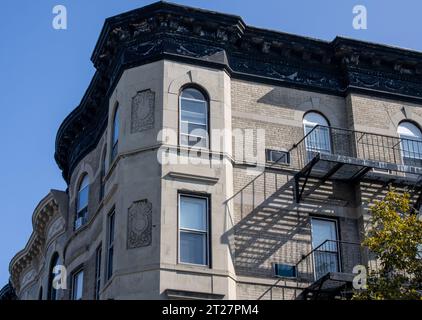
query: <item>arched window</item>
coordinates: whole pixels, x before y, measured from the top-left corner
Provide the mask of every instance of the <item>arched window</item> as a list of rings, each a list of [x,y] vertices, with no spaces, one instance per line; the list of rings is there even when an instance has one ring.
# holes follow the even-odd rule
[[[58,252],[54,253],[51,260],[49,269],[48,286],[48,300],[57,300],[58,298],[58,290],[53,286],[53,282],[56,275],[54,272],[54,268],[58,265],[59,265],[59,257]]]
[[[119,105],[117,104],[115,108],[113,119],[112,137],[111,160],[112,162],[116,157],[118,152],[119,132],[119,121],[120,123],[119,114]]]
[[[209,148],[208,127],[209,129],[208,114],[208,102],[204,95],[198,90],[194,88],[186,88],[181,92],[179,106],[179,141],[180,145],[191,147]]]
[[[107,144],[104,148],[103,153],[101,160],[100,169],[100,195],[99,197],[100,201],[103,199],[104,195],[104,183],[106,164],[106,160]]]
[[[413,123],[408,121],[404,121],[399,124],[398,129],[398,133],[400,137],[401,143],[401,152],[404,164],[409,165],[422,166],[422,133],[420,129]]]
[[[304,133],[306,137],[306,148],[308,152],[308,157],[312,157],[317,153],[331,153],[331,148],[330,133],[329,124],[325,117],[319,113],[315,112],[309,112],[305,114],[303,119]]]
[[[86,221],[88,211],[89,191],[89,178],[87,174],[85,174],[79,185],[78,193],[77,196],[76,215],[75,226],[75,230],[81,227]]]

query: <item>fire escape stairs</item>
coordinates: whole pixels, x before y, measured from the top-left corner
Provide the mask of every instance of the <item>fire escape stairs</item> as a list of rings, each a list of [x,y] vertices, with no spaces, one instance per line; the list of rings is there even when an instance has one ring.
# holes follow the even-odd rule
[[[314,282],[309,286],[303,290],[301,294],[297,298],[297,300],[329,300],[346,299],[350,299],[353,293],[352,288],[353,279],[354,275],[351,273],[334,272],[330,272],[325,275]]]

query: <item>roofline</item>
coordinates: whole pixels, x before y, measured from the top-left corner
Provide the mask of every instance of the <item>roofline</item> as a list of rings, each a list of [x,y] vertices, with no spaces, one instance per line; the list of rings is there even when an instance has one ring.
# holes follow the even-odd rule
[[[240,16],[196,8],[160,1],[106,19],[91,57],[96,71],[79,105],[65,118],[57,133],[55,158],[66,182],[70,183],[70,175],[75,165],[99,140],[101,136],[98,128],[104,129],[107,123],[107,99],[124,70],[159,60],[165,59],[224,70],[234,78],[248,79],[260,83],[265,83],[340,96],[345,96],[351,92],[364,92],[377,96],[422,104],[422,52],[337,36],[331,42],[298,35],[246,25]],[[191,50],[184,50],[191,45]]]

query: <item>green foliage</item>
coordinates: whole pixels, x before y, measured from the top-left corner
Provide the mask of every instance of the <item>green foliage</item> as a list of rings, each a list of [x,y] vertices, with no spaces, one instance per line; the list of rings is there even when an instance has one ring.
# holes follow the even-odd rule
[[[422,300],[422,259],[420,250],[422,242],[422,219],[419,218],[416,211],[412,208],[409,194],[400,194],[390,190],[383,201],[377,201],[370,210],[371,216],[371,228],[367,235],[363,245],[368,247],[379,259],[379,267],[375,271],[368,274],[367,285],[367,289],[356,291],[353,298],[356,299],[369,299],[373,300],[393,299],[397,300],[408,299],[418,299]]]

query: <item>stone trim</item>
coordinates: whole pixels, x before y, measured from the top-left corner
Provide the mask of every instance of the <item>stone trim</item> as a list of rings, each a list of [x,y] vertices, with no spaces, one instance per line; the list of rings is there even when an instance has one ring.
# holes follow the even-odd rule
[[[217,177],[213,177],[198,175],[172,171],[168,173],[168,176],[174,179],[179,180],[189,180],[190,182],[197,183],[215,184],[218,182],[219,178]]]
[[[164,294],[170,299],[174,299],[181,300],[179,299],[198,300],[221,300],[226,296],[223,294],[207,293],[199,292],[187,291],[183,290],[165,289]]]

